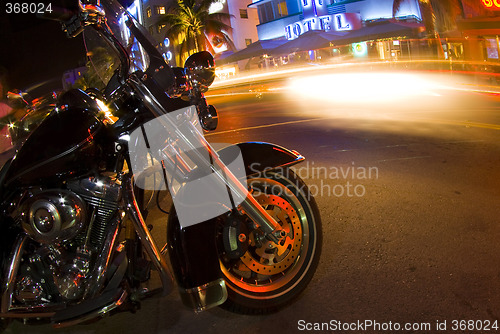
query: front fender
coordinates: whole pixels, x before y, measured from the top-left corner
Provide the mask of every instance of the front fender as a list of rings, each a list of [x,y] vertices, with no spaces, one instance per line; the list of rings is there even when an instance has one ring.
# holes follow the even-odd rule
[[[204,222],[186,227],[181,227],[177,216],[173,207],[172,207],[169,217],[167,228],[170,261],[178,284],[182,300],[185,305],[197,310],[201,310],[221,304],[227,298],[225,285],[220,269],[218,247],[216,240],[218,219],[214,218]],[[241,154],[244,162],[245,174],[251,176],[274,169],[289,167],[306,159],[294,151],[272,144],[260,142],[247,142],[235,145],[240,149],[235,151],[235,146],[229,146],[217,152],[222,161],[227,165],[234,161]],[[237,175],[244,175],[239,171],[231,170]]]
[[[184,305],[198,312],[222,304],[227,298],[226,286],[221,273],[216,242],[217,219],[213,219],[183,228],[180,225],[174,208],[172,205],[167,225],[167,236],[168,252],[171,264],[178,286],[181,299]]]
[[[274,144],[263,142],[243,142],[235,145],[239,148],[243,158],[245,169],[245,173],[247,176],[251,176],[274,169],[280,168],[289,167],[305,160],[305,157],[296,152]],[[223,149],[217,152],[222,161],[227,165],[235,158],[234,155],[235,154],[234,145]]]

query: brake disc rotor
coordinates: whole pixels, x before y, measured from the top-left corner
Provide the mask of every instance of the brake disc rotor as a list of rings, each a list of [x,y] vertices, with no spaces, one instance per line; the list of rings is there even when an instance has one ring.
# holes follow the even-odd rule
[[[251,270],[259,274],[266,275],[274,275],[282,272],[293,265],[300,252],[302,237],[302,229],[300,220],[295,210],[288,201],[278,196],[262,193],[255,197],[257,200],[281,226],[286,233],[285,237],[281,238],[278,244],[268,240],[264,241],[261,247],[250,249],[241,257],[241,261]],[[255,240],[252,240],[252,246],[255,246]]]

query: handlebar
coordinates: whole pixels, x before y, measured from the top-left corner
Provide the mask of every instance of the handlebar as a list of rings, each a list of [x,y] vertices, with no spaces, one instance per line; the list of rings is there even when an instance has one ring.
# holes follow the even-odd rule
[[[92,26],[115,52],[119,57],[121,65],[119,70],[114,77],[113,89],[109,89],[110,97],[115,88],[122,86],[130,77],[131,60],[126,43],[124,46],[118,38],[121,36],[115,36],[116,31],[112,31],[106,20],[106,13],[110,14],[114,19],[115,12],[110,10],[110,7],[101,7],[99,2],[95,0],[78,0],[78,9],[73,11],[66,8],[54,7],[52,13],[47,13],[39,16],[40,18],[58,21],[62,23],[63,28],[69,37],[74,37],[80,33],[85,26]],[[148,56],[149,62],[149,66],[142,72],[138,71],[135,75],[155,98],[159,102],[168,110],[171,104],[169,100],[171,92],[175,90],[176,78],[175,73],[160,53],[147,38],[147,33],[142,27],[138,25],[133,17],[125,11],[124,22],[126,26]]]
[[[76,13],[72,11],[65,8],[53,6],[51,6],[52,11],[45,11],[41,13],[36,14],[37,17],[41,19],[54,20],[54,21],[65,22],[71,19]]]
[[[83,31],[83,27],[79,13],[79,12],[60,7],[52,6],[52,10],[41,13],[36,14],[37,18],[56,21],[61,22],[64,31],[67,33],[68,37],[75,37]]]

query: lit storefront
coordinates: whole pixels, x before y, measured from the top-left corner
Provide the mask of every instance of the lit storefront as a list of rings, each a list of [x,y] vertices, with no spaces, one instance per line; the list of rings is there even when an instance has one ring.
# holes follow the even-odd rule
[[[464,0],[463,3],[465,19],[458,21],[458,29],[464,39],[465,58],[468,60],[500,62],[500,2],[491,0]]]
[[[257,8],[260,22],[257,29],[260,40],[281,39],[290,41],[303,39],[306,44],[312,32],[337,35],[330,39],[330,48],[319,50],[315,47],[301,49],[306,53],[298,54],[292,50],[293,55],[280,58],[279,63],[328,59],[347,56],[357,58],[375,58],[383,60],[396,60],[402,57],[409,57],[414,47],[410,41],[411,38],[416,39],[424,29],[418,0],[408,0],[403,2],[397,12],[393,16],[393,0],[255,0],[249,7]]]
[[[257,8],[260,22],[257,29],[260,40],[282,38],[293,39],[310,30],[337,31],[348,31],[360,29],[364,23],[384,19],[393,19],[393,0],[256,0],[248,7]],[[406,20],[421,21],[421,15],[417,0],[410,0],[403,2],[395,18]]]
[[[465,57],[470,60],[489,61],[500,61],[499,56],[499,52],[500,48],[499,44],[500,28],[500,23],[498,18],[479,18],[477,19],[470,19],[459,22],[459,28],[464,37],[467,47],[465,48],[466,52]]]

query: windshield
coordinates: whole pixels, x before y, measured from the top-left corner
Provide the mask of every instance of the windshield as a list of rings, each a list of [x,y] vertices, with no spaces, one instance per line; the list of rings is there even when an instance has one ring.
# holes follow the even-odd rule
[[[141,30],[141,33],[149,39],[149,35],[145,29],[138,22],[134,15],[138,15],[137,11],[133,12],[129,12],[116,1],[112,0],[103,0],[101,5],[105,12],[106,16],[106,25],[127,52],[130,60],[130,72],[141,71],[146,71],[149,65],[149,59],[148,55],[127,26],[127,22],[131,20],[135,27]],[[119,57],[113,49],[97,31],[89,26],[83,31],[86,51],[88,60],[86,65],[87,72],[83,79],[83,88],[95,87],[101,89],[104,87],[111,78],[114,72],[120,65]]]

